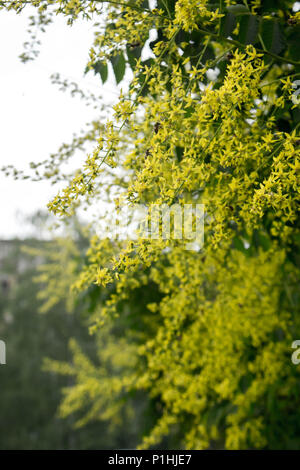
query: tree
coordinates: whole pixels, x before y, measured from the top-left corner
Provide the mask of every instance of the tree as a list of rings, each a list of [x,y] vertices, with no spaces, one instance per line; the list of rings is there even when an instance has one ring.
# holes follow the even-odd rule
[[[136,390],[146,390],[158,406],[158,417],[150,433],[144,437],[141,447],[157,446],[165,436],[177,445],[189,448],[295,448],[299,439],[298,393],[299,385],[298,370],[291,361],[291,343],[299,334],[299,139],[298,135],[299,119],[297,84],[300,62],[298,46],[300,14],[292,12],[293,2],[221,1],[216,4],[197,0],[157,0],[155,8],[146,1],[103,2],[73,0],[55,2],[31,1],[44,15],[49,10],[65,15],[70,25],[79,18],[95,21],[97,29],[87,68],[105,79],[112,68],[117,82],[121,82],[127,66],[133,71],[128,92],[122,94],[108,123],[93,122],[90,130],[52,160],[46,176],[56,181],[59,163],[85,142],[95,141],[95,149],[68,184],[49,204],[49,209],[58,216],[65,217],[98,200],[114,200],[117,206],[139,204],[146,205],[205,204],[205,243],[202,249],[186,250],[187,234],[180,240],[141,238],[126,242],[92,237],[85,265],[72,287],[79,292],[105,287],[106,298],[94,304],[94,329],[100,338],[103,321],[117,329],[123,324],[119,351],[127,351],[127,366],[111,377],[108,368],[101,370],[102,378],[93,382],[95,370],[90,363],[83,374],[85,362],[79,350],[74,351],[76,386],[68,391],[61,408],[66,416],[80,407],[83,400],[82,390],[88,390],[90,410],[85,419],[105,416],[105,411]],[[132,302],[137,293],[149,290],[152,297],[147,304]],[[0,2],[4,7],[22,11],[23,2]],[[104,400],[100,382],[112,391],[110,401]],[[145,59],[141,53],[148,43],[152,53]],[[149,33],[154,30],[157,38],[149,43]],[[115,352],[115,361],[123,359]]]

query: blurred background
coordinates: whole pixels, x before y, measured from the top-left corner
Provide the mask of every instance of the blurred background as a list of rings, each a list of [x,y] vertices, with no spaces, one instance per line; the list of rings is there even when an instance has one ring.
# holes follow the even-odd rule
[[[136,436],[127,429],[109,430],[103,423],[90,424],[79,430],[73,429],[74,417],[60,420],[57,410],[61,397],[61,388],[68,385],[70,379],[43,370],[43,361],[46,356],[62,361],[70,360],[68,345],[70,337],[75,338],[85,351],[93,356],[95,345],[88,331],[82,308],[74,308],[71,314],[66,312],[65,302],[59,302],[45,314],[40,312],[42,301],[37,298],[42,286],[32,280],[37,274],[36,268],[44,262],[43,256],[33,256],[23,249],[41,249],[52,239],[45,225],[49,222],[45,206],[58,190],[45,181],[15,180],[0,173],[0,200],[1,214],[0,237],[0,339],[6,342],[6,365],[0,365],[0,449],[72,449],[117,448],[136,444]],[[0,11],[0,61],[1,65],[0,84],[0,166],[12,164],[25,172],[32,160],[38,162],[45,159],[64,142],[72,140],[73,131],[79,131],[100,112],[96,109],[87,108],[80,98],[60,91],[50,78],[53,73],[58,73],[66,80],[75,82],[96,95],[104,95],[106,103],[116,101],[119,89],[111,78],[103,87],[99,78],[83,75],[93,34],[90,24],[78,21],[71,29],[62,18],[57,18],[48,28],[42,40],[39,56],[33,61],[23,63],[19,57],[24,51],[23,43],[28,41],[29,16],[34,12],[28,7],[21,15],[5,11]]]

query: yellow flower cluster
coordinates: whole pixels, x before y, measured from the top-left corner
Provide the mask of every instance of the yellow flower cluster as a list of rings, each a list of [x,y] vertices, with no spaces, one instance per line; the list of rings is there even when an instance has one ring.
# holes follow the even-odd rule
[[[219,13],[219,10],[211,11],[208,8],[210,3],[206,0],[177,0],[175,7],[175,24],[178,24],[182,26],[183,30],[188,31],[188,30],[197,29],[197,24],[200,20],[203,24],[212,22],[222,17],[223,15]]]

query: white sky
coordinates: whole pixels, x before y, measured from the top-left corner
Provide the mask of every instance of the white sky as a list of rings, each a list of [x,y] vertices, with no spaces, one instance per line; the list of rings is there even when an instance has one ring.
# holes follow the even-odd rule
[[[57,72],[64,78],[76,81],[79,85],[97,95],[103,95],[107,103],[117,102],[118,89],[111,74],[107,83],[103,87],[99,76],[95,77],[91,72],[84,77],[83,72],[87,61],[89,48],[93,39],[92,22],[77,22],[70,28],[62,17],[57,17],[54,22],[41,37],[40,55],[35,61],[22,64],[18,56],[23,52],[23,43],[28,40],[28,16],[36,11],[31,7],[27,7],[20,16],[13,12],[0,11],[0,167],[11,163],[24,170],[31,161],[40,161],[46,159],[49,154],[56,151],[61,143],[70,141],[74,132],[78,132],[97,115],[95,110],[85,105],[79,98],[72,98],[70,94],[59,91],[58,86],[51,84],[50,75]],[[45,209],[47,204],[57,192],[57,188],[52,186],[47,182],[16,181],[0,172],[0,239],[16,236],[23,237],[28,233],[28,229],[24,224],[22,216],[34,214],[38,209]],[[295,2],[294,11],[300,10],[300,2]]]
[[[87,61],[89,48],[93,39],[92,22],[78,22],[69,28],[63,18],[58,17],[41,37],[40,55],[36,60],[23,64],[18,57],[23,51],[23,42],[29,39],[26,33],[28,25],[28,16],[36,11],[30,7],[17,16],[15,12],[0,11],[0,165],[15,164],[18,168],[25,169],[30,161],[42,161],[52,152],[56,151],[61,143],[70,141],[74,132],[78,132],[97,115],[97,111],[88,106],[78,97],[73,99],[69,93],[59,91],[59,86],[51,84],[50,75],[57,72],[64,78],[75,81],[84,89],[96,95],[105,95],[105,102],[116,102],[118,91],[112,76],[103,87],[100,78],[91,72],[85,78],[83,72]],[[26,233],[26,228],[22,222],[22,217],[16,217],[17,212],[30,215],[39,209],[44,209],[49,201],[57,192],[57,188],[46,182],[16,181],[0,172],[0,238],[8,238],[16,235],[22,238]]]

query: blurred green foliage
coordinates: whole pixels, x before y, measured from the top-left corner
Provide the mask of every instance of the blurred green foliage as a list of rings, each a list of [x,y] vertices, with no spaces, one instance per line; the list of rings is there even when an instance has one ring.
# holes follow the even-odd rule
[[[32,239],[23,241],[19,240],[0,241],[1,258],[0,263],[0,338],[6,342],[7,357],[5,365],[0,365],[0,449],[91,449],[136,447],[138,440],[138,427],[136,421],[121,416],[117,426],[110,426],[109,422],[93,422],[80,429],[75,429],[74,424],[79,417],[78,413],[65,419],[59,417],[57,411],[61,396],[61,389],[73,385],[73,377],[63,377],[43,370],[44,358],[49,357],[58,361],[71,361],[68,345],[70,338],[74,338],[84,352],[94,358],[96,353],[96,339],[88,334],[84,312],[81,304],[76,306],[68,313],[63,301],[59,302],[45,314],[40,312],[42,302],[37,298],[42,284],[33,283],[33,277],[37,274],[36,270],[43,258],[35,258],[23,250],[44,251],[51,252],[51,244]]]

